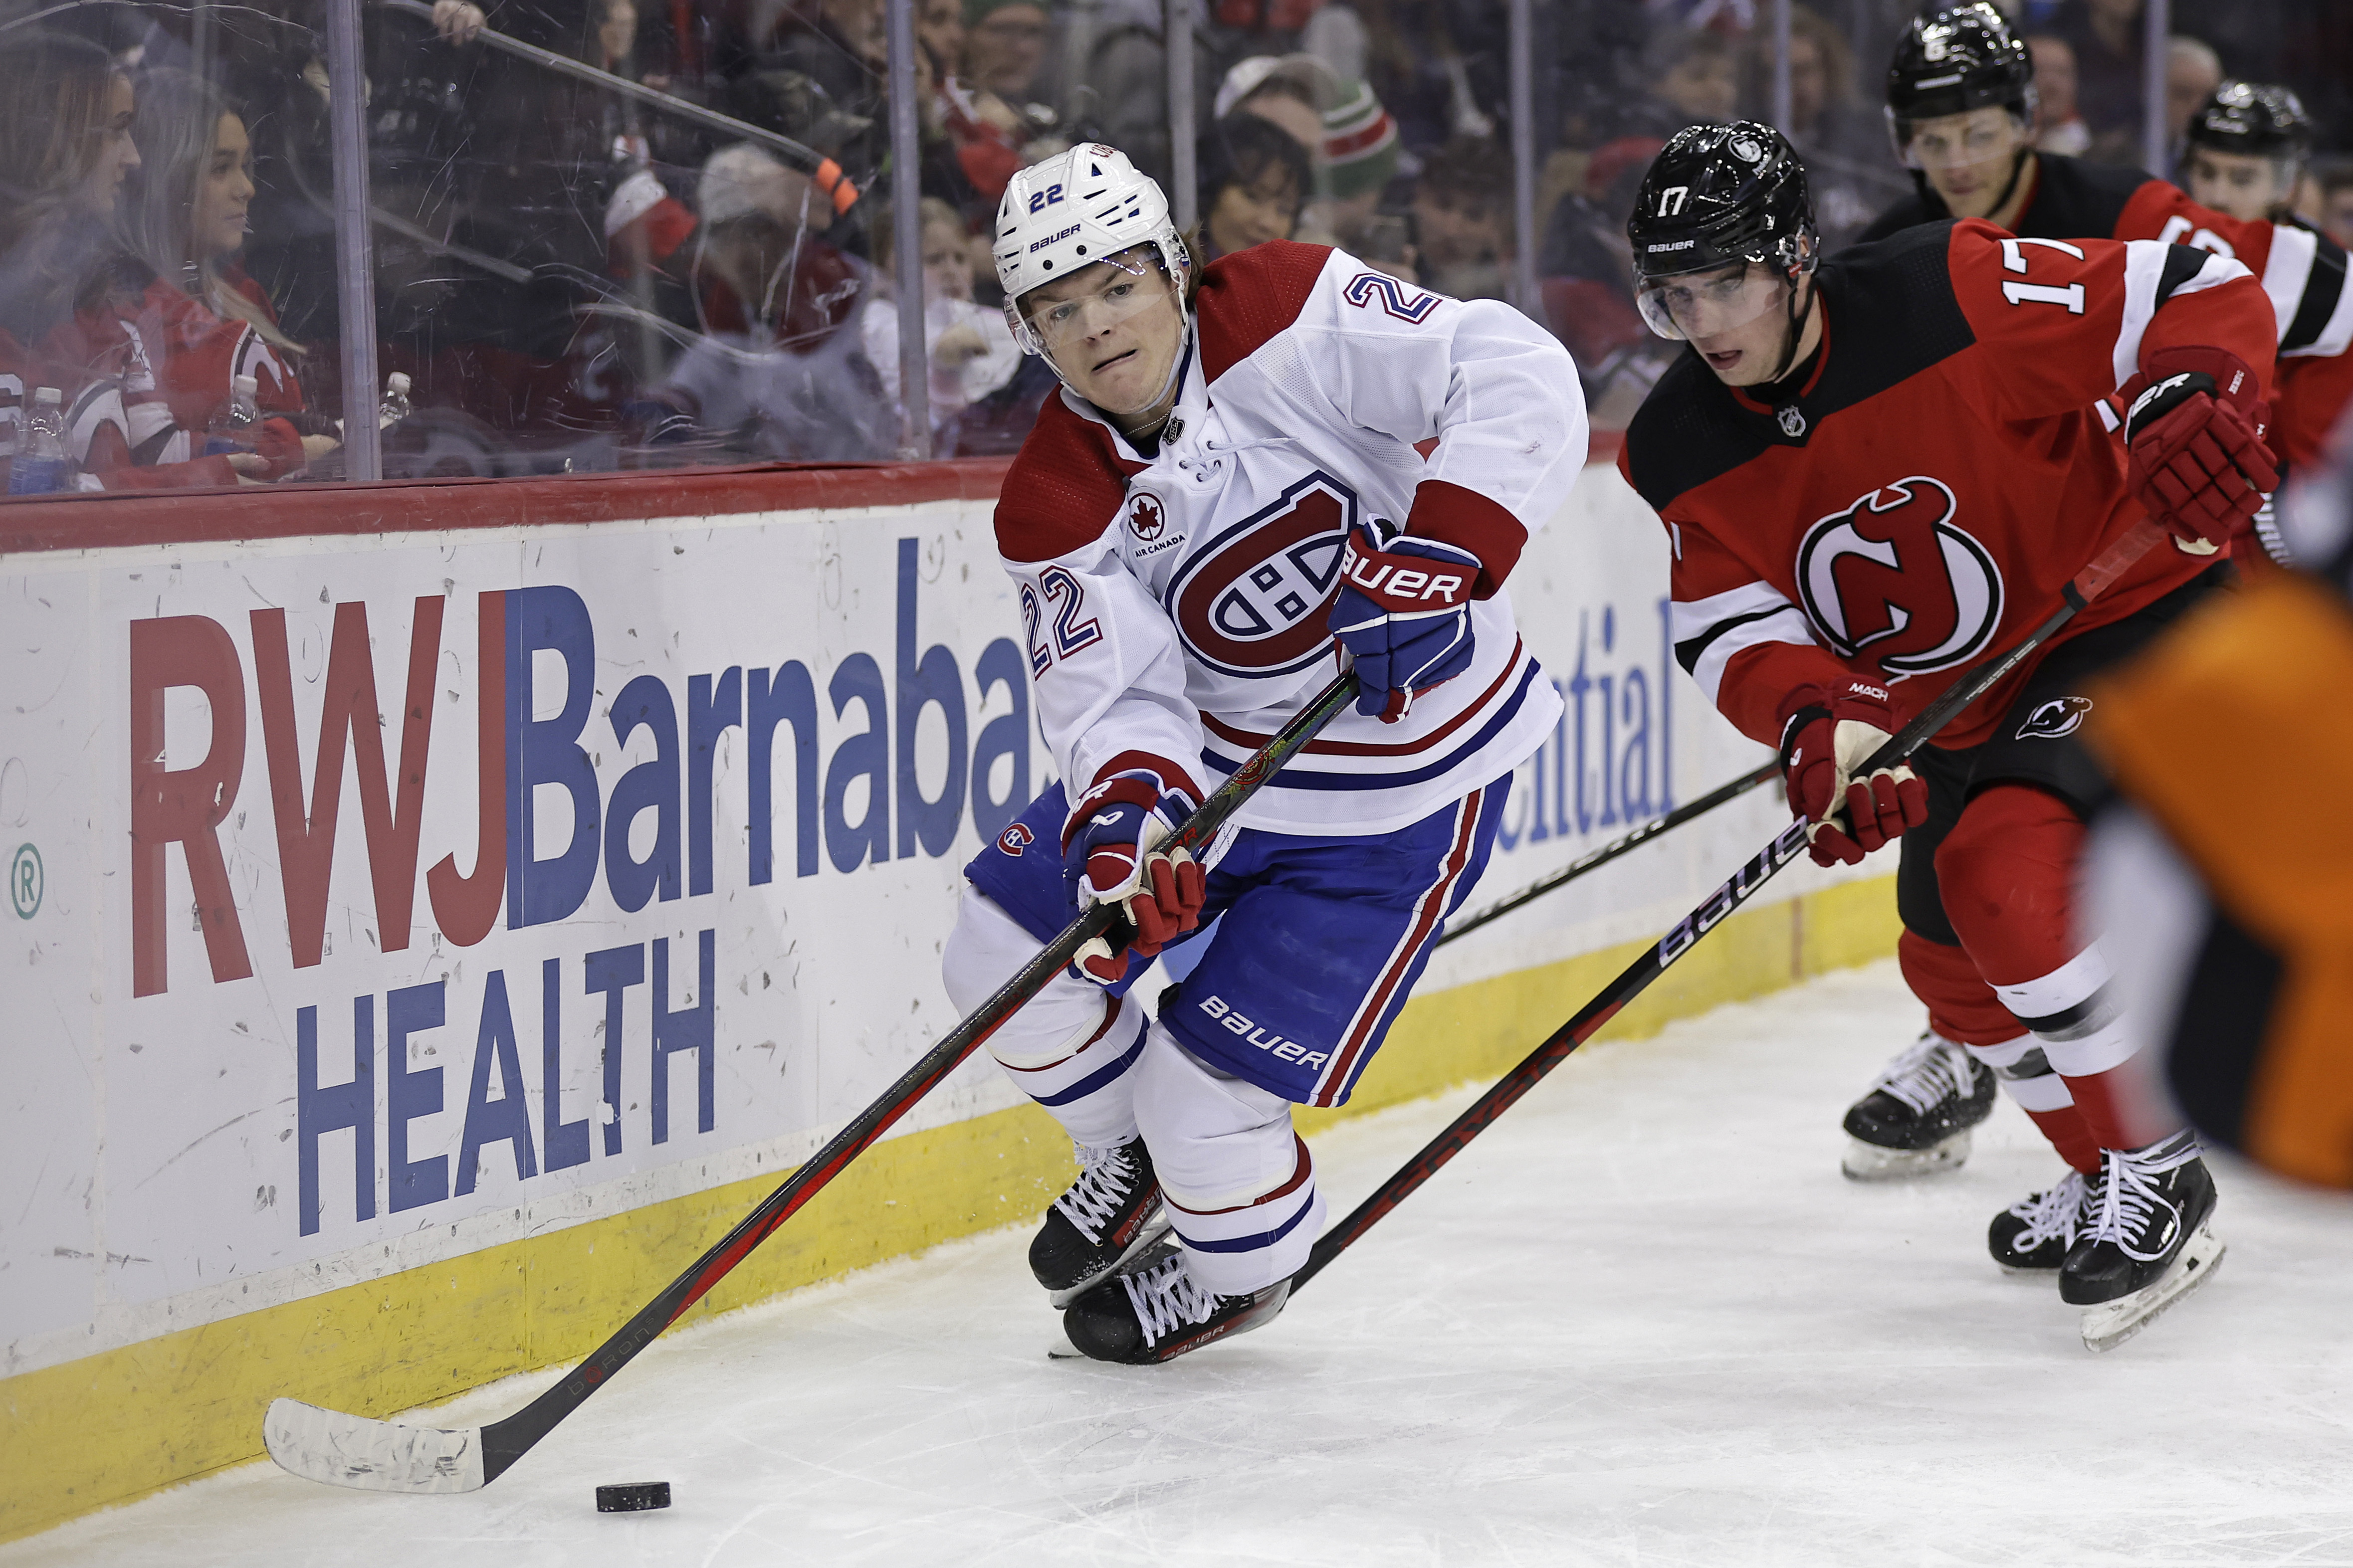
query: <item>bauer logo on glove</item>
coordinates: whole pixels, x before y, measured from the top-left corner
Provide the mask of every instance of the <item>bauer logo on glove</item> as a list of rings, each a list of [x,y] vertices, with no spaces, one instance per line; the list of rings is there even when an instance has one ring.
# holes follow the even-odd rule
[[[1350,530],[1338,592],[1326,624],[1353,658],[1359,682],[1358,712],[1392,723],[1407,715],[1415,698],[1462,672],[1471,665],[1474,642],[1469,607],[1483,565],[1469,549],[1437,540],[1402,534],[1382,546],[1373,530],[1361,524]]]

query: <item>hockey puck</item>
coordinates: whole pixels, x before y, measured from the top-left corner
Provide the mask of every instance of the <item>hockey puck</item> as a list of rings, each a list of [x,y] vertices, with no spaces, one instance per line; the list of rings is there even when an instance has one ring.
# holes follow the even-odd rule
[[[596,1511],[607,1513],[639,1511],[666,1509],[671,1505],[670,1485],[666,1481],[602,1485],[596,1488]]]

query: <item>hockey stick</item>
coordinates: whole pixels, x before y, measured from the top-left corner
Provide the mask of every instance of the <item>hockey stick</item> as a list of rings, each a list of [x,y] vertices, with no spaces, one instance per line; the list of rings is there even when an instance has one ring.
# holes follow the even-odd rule
[[[1807,847],[1807,822],[1795,820],[1615,979],[1316,1243],[1305,1268],[1291,1282],[1293,1295],[1423,1184],[1738,907]],[[1863,763],[1860,775],[1901,763],[2024,660],[2167,534],[2158,525],[2144,519],[2135,524],[2063,589],[2065,603],[2011,650],[1958,680]]]
[[[1637,828],[1615,841],[1585,853],[1568,864],[1450,928],[1433,946],[1442,946],[1574,880],[1651,840],[1779,775],[1778,762],[1769,762],[1753,773],[1732,781]]]
[[[263,1426],[267,1450],[282,1468],[305,1479],[362,1489],[401,1492],[467,1492],[495,1479],[693,1305],[1070,963],[1083,943],[1112,930],[1117,908],[1100,903],[1089,908],[730,1231],[565,1378],[512,1415],[481,1427],[437,1430],[353,1415],[280,1397],[271,1403]],[[1207,799],[1171,843],[1201,851],[1240,807],[1356,697],[1356,677],[1348,671],[1325,688]]]

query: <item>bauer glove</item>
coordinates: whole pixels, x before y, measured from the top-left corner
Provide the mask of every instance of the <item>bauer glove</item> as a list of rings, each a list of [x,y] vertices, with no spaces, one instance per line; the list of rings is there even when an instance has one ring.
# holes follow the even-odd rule
[[[1469,609],[1483,567],[1468,549],[1438,540],[1401,534],[1384,548],[1372,530],[1359,523],[1348,535],[1339,589],[1326,625],[1351,655],[1359,682],[1356,711],[1391,723],[1406,716],[1416,697],[1463,672],[1471,663],[1474,641]]]
[[[2128,487],[2152,518],[2175,535],[2178,547],[2196,555],[2211,553],[2249,531],[2266,494],[2280,483],[2276,461],[2263,441],[2271,416],[2254,373],[2235,355],[2221,348],[2187,346],[2158,350],[2117,394],[2126,409],[2125,435],[2129,452]]]
[[[1807,821],[1810,857],[1819,865],[1852,864],[1926,818],[1926,786],[1905,763],[1879,770],[1866,778],[1855,777],[1856,769],[1892,737],[1894,724],[1888,690],[1855,679],[1830,686],[1809,684],[1785,700],[1781,761],[1790,808]]]
[[[1189,784],[1166,785],[1162,773],[1136,768],[1103,777],[1078,801],[1066,822],[1063,836],[1064,873],[1081,907],[1110,901],[1120,904],[1130,931],[1094,938],[1081,948],[1072,962],[1073,971],[1083,978],[1107,986],[1125,978],[1131,957],[1152,958],[1167,943],[1197,928],[1207,892],[1204,869],[1188,850],[1161,848],[1197,810]]]

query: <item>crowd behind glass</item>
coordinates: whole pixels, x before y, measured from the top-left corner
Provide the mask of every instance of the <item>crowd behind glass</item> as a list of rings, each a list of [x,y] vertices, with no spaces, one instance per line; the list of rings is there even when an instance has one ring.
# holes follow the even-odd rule
[[[373,272],[384,471],[388,475],[521,475],[722,462],[890,458],[902,439],[883,0],[368,0],[362,12]],[[344,421],[322,0],[161,5],[96,0],[0,16],[0,423],[14,495],[338,479]],[[1666,135],[1686,123],[1772,114],[1772,0],[1538,0],[1534,8],[1535,230],[1514,232],[1505,0],[1199,0],[1193,29],[1197,258],[1286,237],[1339,245],[1403,279],[1459,297],[1509,298],[1522,246],[1534,247],[1537,312],[1577,355],[1600,428],[1621,425],[1676,346],[1648,335],[1630,299],[1624,226],[1635,184]],[[1166,183],[1175,173],[1163,0],[915,0],[923,323],[935,456],[1015,450],[1054,383],[1008,334],[987,246],[996,206],[1014,170],[1080,140],[1112,142]],[[2295,211],[2353,247],[2353,20],[2308,0],[2174,0],[2164,108],[2174,137],[2225,77],[2288,84],[2316,129]],[[1787,127],[1809,164],[1826,246],[1835,249],[1914,185],[1893,154],[1878,94],[1902,0],[1814,0],[1790,10]],[[2142,0],[2028,0],[2004,7],[2031,43],[2040,94],[2032,136],[2042,149],[2137,164],[2144,143]],[[719,111],[761,136],[679,113],[679,103]],[[596,68],[565,73],[507,39]],[[595,73],[628,78],[662,97],[627,97]]]

